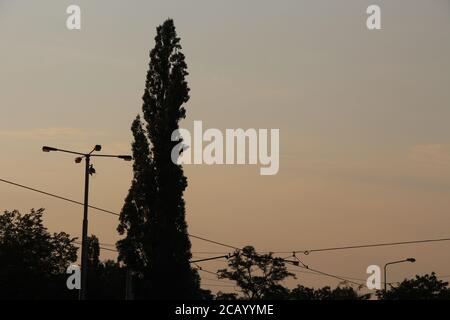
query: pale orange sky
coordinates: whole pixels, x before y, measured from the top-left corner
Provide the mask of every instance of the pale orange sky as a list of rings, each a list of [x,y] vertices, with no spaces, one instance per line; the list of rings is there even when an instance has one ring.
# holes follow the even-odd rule
[[[0,147],[0,177],[80,200],[83,193],[83,167],[74,163],[72,157],[61,154],[45,154],[40,151],[42,145],[86,150],[99,142],[107,153],[128,153],[131,139],[130,123],[140,110],[149,52],[154,43],[155,27],[171,16],[175,21],[190,71],[189,84],[192,90],[183,127],[190,128],[194,120],[202,120],[206,128],[280,128],[280,174],[259,176],[259,168],[254,166],[186,166],[185,171],[190,183],[186,195],[189,232],[236,246],[251,244],[261,251],[289,251],[320,247],[450,237],[450,89],[450,3],[446,0],[346,1],[194,1],[76,1],[82,8],[82,31],[70,31],[65,28],[66,9],[73,1],[0,1]],[[449,243],[311,254],[304,258],[305,263],[325,272],[363,279],[368,265],[414,256],[418,263],[393,267],[390,272],[391,281],[433,270],[442,275],[450,275]],[[75,236],[80,235],[82,211],[79,207],[0,183],[0,210],[46,207],[46,223],[51,231],[63,230]],[[131,179],[131,164],[109,159],[95,159],[98,174],[91,181],[91,204],[115,211],[120,210]],[[90,211],[90,232],[99,236],[102,243],[111,244],[118,240],[115,217]],[[382,31],[368,31],[365,25],[367,5],[378,3],[382,10]],[[299,273],[299,282],[310,286],[337,285],[336,280]],[[229,251],[223,248],[192,239],[193,251]],[[224,266],[223,262],[205,263],[205,269],[214,270]],[[113,258],[114,254],[105,252],[104,257]]]

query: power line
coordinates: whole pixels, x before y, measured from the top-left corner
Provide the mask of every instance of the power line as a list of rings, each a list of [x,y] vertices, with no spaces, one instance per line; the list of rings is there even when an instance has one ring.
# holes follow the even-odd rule
[[[284,261],[291,264],[296,267],[307,270],[312,272],[303,272],[308,273],[316,274],[337,279],[348,283],[356,285],[360,288],[362,287],[366,287],[365,283],[360,283],[352,280],[365,281],[365,280],[356,278],[344,277],[326,272],[316,269],[310,267],[302,262],[299,258],[295,256],[295,253],[302,253],[306,254],[307,251],[293,251],[293,255],[285,258],[280,258]],[[388,243],[373,245],[368,246],[377,246],[398,245],[403,244],[431,242],[446,241],[450,240],[450,239],[436,239],[432,240],[424,240],[404,242],[393,243],[387,244]],[[349,249],[353,248],[366,247],[367,245],[362,246],[341,247],[322,249],[311,250],[308,252],[317,251],[329,251],[333,249],[337,250]],[[234,248],[235,250],[242,251],[242,249],[222,243],[205,239],[205,240],[225,247]],[[293,257],[299,261],[302,265],[294,264],[293,261],[285,260],[290,257]],[[200,270],[204,271],[200,266]],[[215,274],[217,273],[210,272],[209,273]],[[203,241],[204,239],[200,238]]]
[[[373,244],[357,245],[338,247],[325,248],[306,250],[298,250],[293,253],[302,253],[307,255],[313,252],[323,252],[328,251],[347,250],[351,249],[370,248],[377,247],[394,246],[416,244],[439,242],[450,241],[450,238],[440,238],[438,239],[434,239],[418,240],[398,242],[379,243]],[[281,253],[288,253],[286,252],[278,252]]]
[[[187,234],[192,238],[198,239],[200,240],[214,244],[225,247],[230,248],[234,250],[236,250],[240,251],[243,249],[230,245],[229,245],[219,242],[211,240],[201,237],[190,234]]]
[[[202,286],[215,287],[231,288],[236,288],[236,286],[232,285],[224,285],[214,284],[202,283]]]
[[[311,270],[312,271],[293,270],[294,269],[287,267],[288,271],[293,272],[297,274],[299,273],[304,274],[306,274],[318,276],[325,276],[322,272],[318,273],[317,270],[308,268],[307,270]],[[343,281],[347,282],[350,280],[362,281],[362,282],[366,281],[366,280],[358,278],[354,278],[354,277],[332,275],[327,273],[327,275],[326,276],[337,279]],[[301,269],[307,269],[299,266],[295,266]],[[359,282],[358,285],[360,285]]]
[[[114,252],[119,252],[117,250],[104,247],[100,246],[99,248],[103,250]]]
[[[286,251],[273,251],[259,252],[262,253],[284,254],[293,253],[301,253],[307,255],[314,252],[322,252],[331,251],[346,250],[355,249],[370,248],[379,247],[394,246],[405,245],[418,244],[440,242],[445,242],[450,241],[450,238],[438,238],[436,239],[414,240],[410,241],[394,242],[379,243],[359,245],[354,245],[338,247],[334,247],[313,249],[304,250]],[[194,252],[197,254],[224,254],[227,252]]]
[[[206,273],[214,275],[218,277],[218,276],[217,272],[214,272],[207,270],[200,266],[194,263],[195,264],[197,268],[196,270]]]
[[[103,243],[100,243],[100,245],[108,247],[116,247],[116,244],[105,243],[101,242]]]
[[[332,274],[315,269],[308,267],[301,266],[299,265],[294,265],[297,267],[303,269],[309,270],[318,274],[321,275],[333,278],[349,283],[356,285],[359,287],[363,287],[367,286],[365,284],[356,282],[348,278],[344,278],[344,277]]]
[[[344,280],[348,281],[349,279],[352,280],[365,282],[366,280],[367,279],[355,278],[357,277],[343,276],[336,276],[337,279]],[[315,272],[301,271],[297,270],[293,270],[290,268],[288,268],[288,270],[296,273],[308,274],[315,275],[322,275]],[[438,279],[443,279],[450,278],[450,275],[444,275],[442,276],[436,275]],[[392,284],[401,283],[401,281],[393,281],[391,282],[387,282],[387,284],[392,285]],[[306,269],[313,271],[318,271],[313,269],[312,269],[307,266],[306,265]],[[295,266],[300,268],[305,269],[300,266]],[[381,283],[383,284],[386,283],[382,281]],[[362,284],[360,284],[363,286],[366,286]]]
[[[287,261],[286,260],[282,258],[281,259],[286,261],[286,262],[290,262],[293,266],[309,271],[303,271],[303,273],[307,273],[320,275],[329,277],[333,278],[349,283],[356,285],[359,287],[364,287],[365,285],[366,284],[356,282],[349,278],[336,275],[321,271],[316,269],[310,268],[311,267],[305,265],[301,266],[296,264],[293,264],[292,261]],[[212,274],[217,276],[217,272],[215,272],[209,271],[204,269],[195,262],[191,262],[193,263],[197,266],[198,270],[207,273]],[[365,280],[358,279],[357,280],[363,281]]]
[[[294,264],[293,261],[289,261],[285,259],[281,258],[280,259],[288,263],[290,263],[294,266],[314,272],[321,275],[338,279],[342,281],[343,281],[357,285],[358,287],[362,287],[366,285],[359,283],[358,283],[349,279],[345,278],[332,274],[315,269],[310,268],[310,267],[305,265],[297,258],[294,252],[294,258],[295,258],[301,263],[302,263],[302,267],[298,264]],[[231,248],[234,248],[235,250],[242,251],[242,249],[222,243],[211,241],[219,245],[224,246]],[[202,271],[201,267],[196,264],[200,269]],[[272,258],[275,259],[277,258]]]
[[[24,185],[14,182],[0,178],[0,182],[2,182],[18,187],[25,189],[42,194],[79,205],[84,205],[84,203],[77,201],[48,192],[44,191]],[[239,250],[239,248],[218,242],[198,236],[190,234],[188,234],[189,237],[198,239],[207,242],[227,247],[235,250]],[[116,216],[120,216],[120,214],[112,211],[89,205],[89,208],[97,210],[101,212],[110,214]]]
[[[232,280],[223,280],[211,278],[206,277],[202,277],[202,280],[215,281],[213,282],[225,283],[230,284],[230,281]]]
[[[302,253],[307,255],[313,252],[319,252],[354,249],[380,247],[391,246],[437,242],[450,241],[450,238],[442,238],[440,239],[435,239],[419,240],[399,242],[382,243],[361,245],[357,245],[340,247],[336,247],[294,251],[291,253]],[[0,182],[2,182],[49,196],[80,205],[84,205],[83,203],[64,197],[20,184],[10,181],[4,179],[0,179]],[[297,267],[315,272],[322,275],[335,278],[344,281],[356,284],[360,286],[362,285],[351,280],[315,269],[312,269],[306,266],[294,265]],[[243,249],[230,245],[191,234],[188,234],[189,237],[193,238],[228,248],[239,251]],[[93,206],[88,206],[91,208],[101,212],[111,214],[115,216],[121,216],[118,213]],[[199,270],[217,275],[217,273],[204,270],[199,267]],[[118,251],[116,250],[102,247],[103,250],[112,251]],[[280,251],[276,252],[275,251],[271,253],[289,253]],[[293,261],[285,261],[289,263]]]
[[[436,239],[415,240],[409,241],[393,242],[379,243],[358,245],[354,245],[338,247],[334,247],[313,249],[304,250],[286,251],[271,251],[259,252],[262,253],[284,254],[293,253],[302,253],[306,255],[315,252],[324,252],[329,251],[348,250],[353,249],[372,248],[377,247],[396,246],[403,245],[418,244],[440,242],[446,242],[450,241],[450,238],[438,238]],[[196,252],[196,254],[224,254],[227,252]],[[225,245],[229,248],[231,246]],[[231,247],[231,248],[238,249],[238,248]],[[217,243],[221,245],[223,244]]]
[[[304,263],[296,256],[294,251],[294,253],[290,256],[285,258],[280,258],[286,262],[289,262],[295,267],[307,270],[309,271],[303,271],[303,273],[316,274],[325,276],[333,278],[350,283],[357,285],[360,287],[366,286],[364,284],[355,282],[356,281],[352,281],[352,279],[348,277],[344,277],[332,274],[315,269],[314,269],[310,267]],[[297,263],[293,263],[293,261],[285,260],[290,257],[296,258],[295,259],[299,262]],[[365,280],[357,279],[356,280],[364,281]]]
[[[77,201],[51,193],[40,190],[23,185],[10,181],[4,179],[0,179],[0,182],[2,182],[22,188],[39,193],[56,198],[62,200],[70,202],[76,204],[80,205],[84,205],[84,203]],[[88,205],[88,207],[99,211],[117,216],[121,216],[119,214],[111,211],[99,208],[94,206]]]
[[[223,256],[218,256],[207,258],[202,259],[193,261],[189,261],[192,263],[196,263],[209,261],[218,259],[222,259],[224,258],[229,259],[230,257],[230,255],[225,255]]]
[[[102,246],[99,246],[100,249],[113,252],[119,252],[115,249],[107,248]],[[80,242],[74,241],[75,244],[82,245],[82,243]]]
[[[192,251],[191,253],[194,255],[224,255],[230,252],[222,251]]]
[[[204,262],[223,258],[228,259],[232,256],[230,255],[226,255],[222,256],[216,256],[202,259],[191,261],[189,262],[195,264],[200,262]],[[118,250],[116,249],[108,248],[104,246],[113,246],[110,244],[106,244],[100,243],[100,244],[99,248],[103,250],[114,252],[118,252]],[[80,245],[83,243],[75,241],[73,242],[76,244]]]
[[[379,247],[390,246],[406,245],[411,244],[417,244],[439,242],[450,241],[450,238],[442,238],[438,239],[434,239],[418,240],[398,242],[378,243],[372,244],[356,245],[337,247],[324,248],[304,250],[288,251],[272,251],[271,253],[277,254],[296,253],[302,253],[307,255],[313,252],[320,252],[355,249]],[[77,201],[51,193],[27,186],[18,183],[3,179],[0,179],[0,181],[8,184],[36,192],[76,204],[81,205],[85,205],[81,202]],[[188,233],[189,237],[232,249],[240,251],[243,249],[234,246],[202,237],[191,234]],[[91,208],[99,211],[105,213],[111,214],[115,216],[120,216],[120,214],[109,210],[104,209],[94,206],[88,206]],[[227,252],[211,252],[211,254],[224,254]]]

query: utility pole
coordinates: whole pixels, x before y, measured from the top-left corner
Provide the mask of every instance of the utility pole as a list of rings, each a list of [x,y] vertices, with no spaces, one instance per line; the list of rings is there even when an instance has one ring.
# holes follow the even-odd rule
[[[75,159],[75,163],[81,163],[84,157],[85,161],[85,177],[84,204],[82,228],[82,236],[81,259],[81,287],[79,293],[79,300],[86,300],[87,294],[87,285],[88,263],[88,223],[89,179],[90,175],[94,174],[95,170],[90,163],[91,157],[97,157],[118,158],[127,161],[131,161],[133,156],[125,155],[113,155],[95,154],[92,152],[98,152],[102,149],[101,145],[95,145],[91,152],[87,153],[66,150],[45,146],[42,149],[43,152],[50,152],[57,151],[65,153],[74,154],[80,156]]]
[[[126,274],[125,293],[125,300],[134,300],[133,283],[133,272],[131,269],[127,268]]]
[[[82,229],[82,240],[81,257],[82,255],[81,264],[81,287],[79,293],[79,300],[86,300],[87,290],[88,256],[88,216],[89,178],[91,174],[90,161],[90,155],[85,157],[85,181],[84,204],[83,218]]]

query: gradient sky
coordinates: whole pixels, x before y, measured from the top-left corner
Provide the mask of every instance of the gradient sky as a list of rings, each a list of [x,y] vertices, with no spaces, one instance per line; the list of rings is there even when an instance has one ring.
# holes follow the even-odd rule
[[[146,72],[156,26],[169,16],[174,19],[189,66],[191,94],[183,127],[190,128],[194,120],[202,120],[206,128],[279,128],[281,137],[280,173],[275,176],[260,176],[258,166],[188,166],[187,217],[190,232],[237,246],[251,244],[261,251],[289,251],[321,247],[446,237],[450,237],[450,2],[446,0],[412,0],[370,1],[360,0],[206,1],[121,1],[117,0],[47,1],[0,0],[0,177],[80,200],[83,193],[83,166],[75,164],[72,157],[62,154],[47,154],[40,151],[42,145],[87,150],[99,142],[106,153],[129,153],[131,121],[140,110]],[[450,275],[450,242],[424,245],[310,254],[303,261],[317,269],[344,276],[365,279],[366,266],[414,256],[418,261],[413,265],[392,266],[389,280],[399,280],[420,273],[435,271],[442,276]],[[46,208],[46,223],[51,231],[64,231],[80,236],[82,211],[80,207],[0,183],[0,210]],[[120,210],[131,180],[131,164],[119,161],[95,159],[97,174],[91,181],[91,204],[115,211]],[[90,211],[90,232],[98,235],[102,243],[113,244],[118,238],[116,217]],[[366,8],[371,4],[379,4],[382,10],[382,31],[368,31],[365,25]],[[66,30],[66,7],[76,3],[82,8],[82,31]],[[298,281],[310,286],[337,285],[337,280],[299,273]],[[194,252],[228,250],[192,239]],[[205,264],[208,270],[224,267],[223,261]],[[113,258],[115,254],[104,252],[104,258]],[[221,282],[204,281],[217,286]],[[233,288],[210,287],[214,290]]]

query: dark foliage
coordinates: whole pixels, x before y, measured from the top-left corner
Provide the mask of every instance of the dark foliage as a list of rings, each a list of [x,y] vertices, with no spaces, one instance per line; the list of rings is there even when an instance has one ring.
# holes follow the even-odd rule
[[[0,299],[69,299],[77,295],[67,290],[65,270],[71,263],[77,259],[77,249],[73,243],[75,239],[63,232],[50,234],[44,226],[42,219],[44,209],[34,210],[27,214],[22,214],[17,211],[7,211],[0,215]]]
[[[173,163],[171,157],[172,149],[182,140],[172,141],[172,133],[179,128],[178,122],[185,117],[185,110],[183,106],[189,99],[189,89],[185,78],[188,74],[184,56],[181,50],[180,40],[177,36],[173,21],[169,19],[157,28],[157,34],[155,38],[155,46],[150,53],[150,62],[143,99],[144,124],[138,115],[132,125],[134,140],[132,147],[134,159],[134,177],[122,211],[118,228],[119,233],[125,235],[124,239],[118,242],[120,258],[127,266],[140,275],[135,296],[145,299],[158,299],[203,298],[199,286],[199,277],[196,271],[192,269],[189,261],[191,257],[191,245],[188,237],[183,194],[187,186],[187,180],[180,165]]]
[[[286,299],[289,294],[288,290],[279,284],[289,277],[295,277],[293,273],[289,273],[282,258],[275,258],[270,254],[258,255],[253,247],[247,246],[241,251],[236,251],[232,257],[228,260],[228,269],[222,269],[218,271],[219,278],[233,280],[242,292],[244,299],[250,299],[254,300],[261,299]],[[233,295],[220,293],[222,294],[217,298],[225,300],[233,298]]]
[[[98,238],[94,235],[93,235],[88,238],[89,245],[88,250],[88,275],[87,298],[90,300],[94,300],[98,299],[103,300],[123,300],[125,297],[125,274],[126,270],[117,263],[111,260],[107,260],[103,262],[100,261],[100,247]]]
[[[328,286],[318,289],[310,288],[299,285],[290,292],[290,299],[295,300],[365,300],[369,299],[371,295],[369,294],[360,295],[357,290],[351,287],[347,286],[339,286],[334,289],[332,289]]]
[[[49,299],[64,300],[68,299],[73,300],[78,299],[78,290],[68,290],[66,283],[69,276],[66,272],[68,266],[77,260],[77,248],[73,242],[77,239],[63,232],[50,234],[43,224],[44,209],[39,209],[23,215],[17,211],[7,211],[0,215],[0,299],[14,300],[19,299],[36,300]],[[124,270],[114,261],[99,262],[100,249],[97,237],[91,235],[89,239],[88,288],[88,299],[124,299],[125,285]]]
[[[397,286],[392,286],[387,292],[383,290],[377,291],[377,298],[384,300],[450,300],[450,288],[448,287],[449,283],[438,279],[433,271],[432,275],[427,274],[422,276],[416,275],[415,279],[406,279]]]

